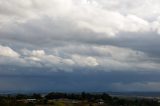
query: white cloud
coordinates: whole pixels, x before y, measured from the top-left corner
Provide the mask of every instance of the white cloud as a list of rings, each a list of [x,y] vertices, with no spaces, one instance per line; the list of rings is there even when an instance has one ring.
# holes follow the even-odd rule
[[[152,24],[152,29],[160,34],[160,16],[158,17],[157,18]]]
[[[54,67],[53,66],[55,65],[59,67],[63,67],[64,64],[65,68],[67,66],[72,66],[73,68],[73,65],[82,67],[84,66],[88,66],[90,67],[98,65],[98,64],[95,58],[94,58],[90,56],[87,57],[78,55],[72,55],[71,53],[71,58],[65,58],[54,55],[47,55],[44,50],[35,50],[31,51],[27,51],[31,53],[29,54],[24,58],[31,60],[39,62],[38,61],[41,63],[46,64],[46,66]]]
[[[77,50],[77,45],[71,45],[69,46],[68,46],[53,48],[53,52],[50,54],[47,53],[43,50],[28,50],[26,49],[22,50],[22,54],[21,54],[24,58],[25,61],[29,63],[37,63],[38,65],[41,64],[41,66],[53,68],[54,67],[63,68],[64,70],[69,68],[70,69],[86,67],[91,68],[93,67],[97,69],[106,71],[115,70],[128,71],[128,70],[132,71],[143,70],[141,71],[148,70],[159,70],[160,66],[160,64],[154,61],[154,59],[153,59],[143,52],[134,50],[127,48],[123,48],[112,46],[101,46],[79,45],[79,47]]]
[[[47,2],[44,0],[20,0],[22,1],[14,0],[11,1],[7,0],[0,0],[0,44],[5,42],[5,44],[9,45],[9,43],[14,45],[18,52],[22,48],[28,48],[22,51],[22,53],[18,53],[9,47],[0,46],[0,56],[5,56],[8,58],[12,57],[16,57],[18,61],[24,63],[18,65],[36,67],[56,67],[65,69],[66,68],[71,69],[75,67],[93,67],[105,70],[119,69],[122,70],[146,69],[151,70],[156,70],[160,69],[159,62],[153,60],[147,53],[139,50],[143,48],[136,50],[129,48],[119,47],[121,40],[117,45],[112,46],[112,41],[119,38],[125,35],[119,35],[122,33],[130,33],[124,36],[126,41],[131,36],[137,40],[141,39],[140,37],[134,36],[135,33],[139,35],[143,33],[160,32],[159,25],[160,27],[158,16],[160,16],[160,12],[158,10],[160,6],[160,2],[157,0],[132,1],[126,0],[115,0],[113,1],[105,0],[48,0]],[[98,44],[101,41],[106,42],[103,46]],[[155,35],[143,35],[147,38]],[[107,42],[111,42],[111,46],[106,46]],[[4,60],[6,59],[1,59],[1,64]],[[24,46],[29,45],[29,48]],[[94,44],[88,44],[91,42]],[[144,11],[148,10],[148,12]],[[155,47],[153,44],[153,48]]]
[[[33,50],[31,54],[33,56],[37,57],[41,57],[45,56],[45,51],[43,50]]]
[[[1,46],[0,44],[0,56],[3,56],[16,58],[20,56],[20,55],[9,47],[5,46]]]
[[[152,23],[148,18],[139,15],[135,13],[149,13],[146,15],[152,15],[152,13],[150,12],[145,12],[148,5],[155,11],[159,9],[153,7],[159,3],[160,6],[160,3],[156,1],[158,0],[153,0],[153,4],[150,0],[146,0],[143,2],[131,2],[127,0],[114,1],[114,2],[99,0],[101,1],[95,0],[82,0],[78,1],[68,0],[57,0],[59,1],[53,0],[48,0],[47,2],[44,0],[31,0],[23,1],[25,0],[20,1],[14,0],[11,2],[6,0],[2,0],[0,4],[0,11],[2,12],[0,24],[0,25],[2,29],[5,25],[6,27],[7,20],[9,26],[13,24],[21,23],[27,23],[32,20],[40,20],[45,17],[49,17],[53,20],[62,20],[68,24],[70,24],[70,22],[74,23],[74,27],[80,31],[86,29],[90,30],[96,33],[104,33],[106,37],[115,36],[119,33],[124,32],[143,32],[152,31],[152,27],[151,29]],[[127,6],[127,11],[126,13],[120,12]],[[137,12],[137,8],[136,4],[140,5],[144,4],[138,8],[139,12]],[[117,9],[114,8],[114,5],[116,5]],[[153,18],[157,18],[157,15],[153,15],[156,16]],[[106,8],[104,8],[104,5],[106,5]],[[129,8],[128,5],[132,5]],[[120,5],[123,4],[123,6]],[[57,23],[60,24],[62,23]]]
[[[76,68],[94,68],[100,70],[109,71],[113,70],[118,71],[116,70],[125,71],[131,70],[129,71],[134,71],[143,70],[141,71],[148,70],[159,70],[160,66],[160,64],[143,52],[134,50],[127,48],[123,48],[112,46],[98,46],[92,45],[94,46],[86,45],[79,45],[79,47],[77,50],[77,45],[69,45],[71,46],[65,45],[67,46],[61,47],[53,48],[53,51],[47,52],[43,50],[33,50],[23,49],[20,53],[20,54],[8,47],[6,47],[0,46],[2,52],[0,52],[0,64],[3,65],[7,65],[11,64],[15,66],[24,67],[35,67],[40,68],[42,67],[49,68],[55,71],[60,70],[68,71],[72,71]]]
[[[64,59],[58,56],[52,55],[47,55],[44,50],[34,50],[32,51],[25,49],[23,50],[22,51],[22,52],[25,57],[24,58],[28,60],[28,59],[33,61],[42,63],[48,65],[50,65],[52,68],[52,65],[68,64],[70,65],[71,64],[75,64],[69,59]]]
[[[93,67],[98,65],[99,64],[96,59],[96,58],[90,56],[86,57],[74,54],[75,55],[72,55],[73,62],[74,61],[76,61],[74,62],[80,66],[89,66]]]

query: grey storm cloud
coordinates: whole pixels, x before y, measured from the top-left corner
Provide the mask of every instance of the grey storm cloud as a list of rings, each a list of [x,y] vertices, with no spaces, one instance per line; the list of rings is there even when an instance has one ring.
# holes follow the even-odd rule
[[[112,72],[121,72],[125,73],[132,72],[136,73],[141,72],[151,72],[158,73],[160,68],[160,51],[159,49],[160,41],[160,0],[145,0],[141,1],[137,0],[132,1],[126,0],[116,0],[112,1],[108,0],[39,0],[0,0],[0,74],[5,75],[21,75],[22,73],[29,74],[50,73],[54,73],[63,71],[70,73],[78,72],[83,70],[89,72],[95,72],[104,71],[105,73]],[[110,88],[117,87],[124,89],[120,86],[125,86],[130,90],[129,86],[140,86],[136,89],[141,89],[144,87],[155,86],[159,86],[159,82],[149,81],[144,84],[144,82],[134,82],[127,84],[118,81],[110,84]]]

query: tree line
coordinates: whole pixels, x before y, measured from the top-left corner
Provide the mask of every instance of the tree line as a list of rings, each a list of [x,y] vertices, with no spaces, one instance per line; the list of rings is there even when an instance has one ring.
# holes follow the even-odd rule
[[[17,100],[30,99],[35,99],[39,101],[39,103],[43,104],[47,104],[48,102],[48,100],[59,99],[77,100],[80,101],[87,101],[89,103],[96,103],[100,101],[100,102],[104,102],[105,105],[102,106],[160,106],[160,105],[159,101],[154,99],[136,98],[125,98],[113,97],[109,95],[106,93],[88,93],[84,92],[80,93],[65,93],[55,92],[51,92],[42,97],[41,94],[36,93],[29,95],[24,94],[10,95],[0,96],[0,106],[18,106],[17,104],[15,105],[13,104],[17,103]],[[5,104],[9,104],[10,103],[14,105],[7,105]],[[34,106],[34,104],[31,105]],[[24,106],[22,105],[21,105],[19,106]]]

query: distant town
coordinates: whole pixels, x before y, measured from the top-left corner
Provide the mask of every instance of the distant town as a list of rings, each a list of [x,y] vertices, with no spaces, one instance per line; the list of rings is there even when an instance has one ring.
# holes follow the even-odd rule
[[[0,99],[0,106],[160,106],[160,98],[157,96],[154,97],[150,96],[134,96],[120,95],[116,95],[113,93],[114,95],[109,94],[105,93],[88,93],[84,92],[78,93],[70,93],[54,92],[50,92],[52,93],[44,94],[35,93],[31,94],[16,94],[12,95],[8,94],[7,95],[1,94]]]

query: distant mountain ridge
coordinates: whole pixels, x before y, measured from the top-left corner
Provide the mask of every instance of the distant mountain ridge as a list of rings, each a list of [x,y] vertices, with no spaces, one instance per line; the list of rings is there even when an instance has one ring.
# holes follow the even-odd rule
[[[140,98],[140,96],[145,97],[160,97],[160,92],[108,92],[109,95],[116,96],[130,96],[135,97],[139,96]]]

